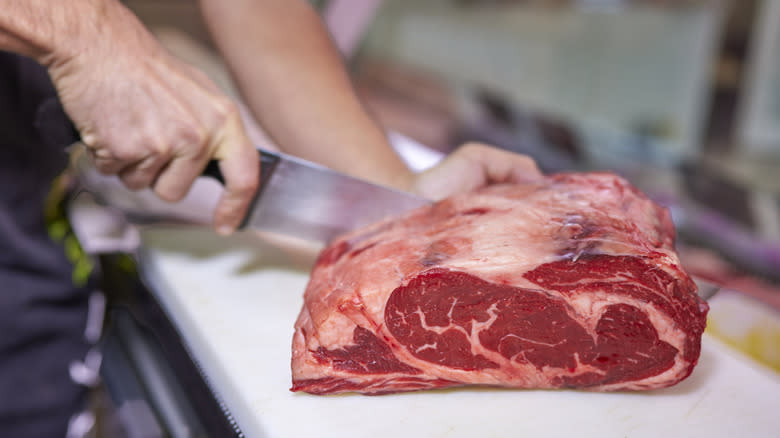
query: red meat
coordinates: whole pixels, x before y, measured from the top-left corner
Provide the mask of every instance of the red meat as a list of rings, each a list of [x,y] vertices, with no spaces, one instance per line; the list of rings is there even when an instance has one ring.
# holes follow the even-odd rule
[[[292,363],[293,391],[326,394],[350,391],[375,394],[465,385],[479,385],[524,388],[578,388],[601,391],[654,389],[673,385],[688,376],[698,360],[708,305],[696,295],[696,286],[681,267],[674,246],[674,229],[668,213],[620,177],[605,173],[549,175],[530,185],[497,185],[453,197],[394,219],[381,222],[338,238],[322,252],[312,272],[294,334]]]

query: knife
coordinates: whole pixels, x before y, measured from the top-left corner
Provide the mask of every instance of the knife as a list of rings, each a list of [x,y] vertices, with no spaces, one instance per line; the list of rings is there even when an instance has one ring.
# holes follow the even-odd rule
[[[339,234],[430,203],[430,201],[407,193],[387,188],[339,173],[321,165],[281,153],[274,153],[258,149],[261,166],[261,178],[258,189],[240,228],[254,228],[289,235],[325,244]],[[707,300],[720,290],[720,286],[698,277],[694,277],[700,298]],[[217,161],[212,160],[205,169],[203,175],[212,177],[224,183]]]
[[[698,289],[697,293],[699,297],[706,301],[710,300],[716,293],[723,288],[719,285],[709,281],[697,276],[691,275],[692,278]]]
[[[338,235],[430,203],[431,201],[408,193],[367,182],[335,171],[321,165],[281,153],[266,151],[258,148],[261,171],[259,187],[239,229],[249,228],[288,235],[323,244],[328,242]],[[211,160],[202,174],[225,182],[216,160]]]

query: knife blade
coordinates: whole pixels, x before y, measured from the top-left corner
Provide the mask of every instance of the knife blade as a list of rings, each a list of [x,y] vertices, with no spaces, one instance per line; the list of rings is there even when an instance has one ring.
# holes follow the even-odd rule
[[[700,277],[696,276],[691,276],[698,289],[697,293],[699,297],[706,301],[710,300],[722,287],[717,284]]]
[[[261,166],[261,178],[259,186],[248,212],[239,228],[250,228],[275,233],[279,233],[323,244],[343,233],[430,203],[429,200],[401,191],[381,186],[337,172],[324,166],[294,156],[258,149]],[[202,174],[225,183],[216,161],[211,161]]]
[[[250,228],[292,236],[324,245],[338,235],[372,223],[431,203],[431,201],[408,193],[384,187],[337,172],[326,167],[300,158],[277,152],[272,152],[257,148],[262,170],[258,189],[248,211],[239,228]],[[694,277],[700,298],[708,300],[720,290],[721,286],[699,277]],[[215,178],[224,184],[224,179],[216,161],[211,160],[202,175]]]

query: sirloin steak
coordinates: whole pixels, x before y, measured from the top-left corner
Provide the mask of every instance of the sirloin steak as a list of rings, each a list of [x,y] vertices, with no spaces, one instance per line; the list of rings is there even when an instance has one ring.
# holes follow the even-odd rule
[[[674,249],[675,231],[667,211],[647,198],[625,180],[609,173],[571,173],[546,176],[531,184],[493,186],[450,198],[342,236],[325,248],[314,266],[294,333],[292,363],[293,391],[326,394],[349,392],[376,394],[465,385],[479,385],[524,388],[580,388],[600,391],[653,389],[672,385],[689,376],[698,359],[708,306],[696,295],[696,286],[682,268]]]

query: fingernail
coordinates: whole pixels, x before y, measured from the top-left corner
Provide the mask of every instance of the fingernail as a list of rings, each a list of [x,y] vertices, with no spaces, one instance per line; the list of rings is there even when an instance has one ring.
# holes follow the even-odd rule
[[[220,235],[224,236],[228,236],[233,233],[233,228],[227,225],[222,225],[217,228],[217,233]]]

